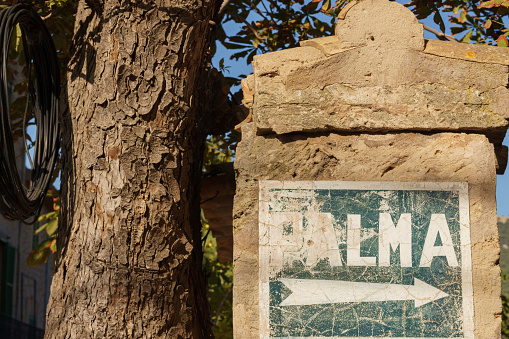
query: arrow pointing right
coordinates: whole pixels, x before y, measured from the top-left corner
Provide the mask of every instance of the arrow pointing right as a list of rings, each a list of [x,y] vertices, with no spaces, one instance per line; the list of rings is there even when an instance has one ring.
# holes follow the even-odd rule
[[[337,303],[358,302],[392,301],[401,300],[414,300],[415,307],[419,307],[426,304],[448,296],[448,294],[414,277],[414,285],[404,285],[385,283],[351,282],[347,281],[302,279],[281,279],[281,282],[293,293],[280,303],[280,306],[305,305]]]

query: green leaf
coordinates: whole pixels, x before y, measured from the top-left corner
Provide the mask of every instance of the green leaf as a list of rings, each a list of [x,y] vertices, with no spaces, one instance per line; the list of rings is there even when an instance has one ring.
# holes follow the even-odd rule
[[[445,30],[445,25],[439,11],[436,11],[433,18],[435,23],[439,25],[443,33]]]
[[[57,230],[58,226],[58,219],[54,219],[47,224],[46,229],[48,236],[52,236]]]
[[[51,242],[50,249],[54,254],[57,250],[57,243],[55,238],[53,242]]]
[[[318,6],[319,2],[320,1],[313,1],[308,4],[302,7],[303,12],[304,11],[308,11],[311,12],[316,10]]]
[[[507,14],[508,10],[508,8],[503,6],[500,6],[497,11],[497,15],[501,16],[505,16]]]
[[[497,45],[500,47],[508,47],[509,45],[509,43],[507,37],[504,35],[500,35],[498,39],[497,40]]]
[[[49,257],[53,250],[52,247],[56,248],[56,238],[52,237],[44,241],[37,246],[29,255],[27,259],[27,264],[28,268],[41,265],[46,263]]]
[[[253,49],[246,49],[246,50],[235,53],[231,55],[230,59],[234,59],[237,60],[248,55],[248,53]]]
[[[249,45],[237,44],[224,41],[224,42],[221,43],[227,48],[230,49],[242,49],[247,48],[252,46]]]
[[[467,15],[464,9],[463,9],[460,14],[459,17],[458,21],[461,23],[467,22],[466,21],[467,19]]]
[[[452,34],[455,35],[461,33],[465,31],[465,29],[466,28],[462,27],[455,26],[450,28]]]
[[[323,4],[321,8],[322,11],[325,12],[331,7],[331,1],[329,0],[325,0],[323,3]]]
[[[47,223],[43,225],[38,228],[34,233],[34,234],[38,234],[39,233],[47,227],[49,223]]]
[[[47,196],[50,197],[58,197],[60,193],[59,192],[59,191],[55,189],[51,189],[47,192]]]
[[[42,265],[46,263],[51,253],[51,252],[50,248],[44,248],[40,250],[33,250],[30,254],[27,259],[27,267],[29,268]]]
[[[253,58],[256,54],[256,50],[253,50],[247,57],[247,61],[248,65],[250,63],[252,63],[253,59]]]
[[[40,222],[42,221],[55,218],[58,216],[58,212],[57,211],[53,211],[48,213],[47,213],[41,216],[36,220]]]
[[[491,0],[483,2],[481,4],[477,6],[478,9],[485,8],[491,8],[497,5],[495,1]]]
[[[473,30],[470,30],[461,40],[461,42],[465,43],[469,43],[471,39],[473,32]]]

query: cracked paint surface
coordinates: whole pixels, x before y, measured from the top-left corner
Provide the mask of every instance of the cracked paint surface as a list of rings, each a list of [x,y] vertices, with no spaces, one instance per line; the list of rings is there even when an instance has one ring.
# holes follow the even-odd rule
[[[297,182],[261,181],[260,187],[260,338],[473,338],[473,306],[468,209],[468,189],[466,183],[335,182]]]

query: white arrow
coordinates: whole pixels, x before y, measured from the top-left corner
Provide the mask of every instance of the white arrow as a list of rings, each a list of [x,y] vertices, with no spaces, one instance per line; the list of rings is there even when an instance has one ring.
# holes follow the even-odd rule
[[[291,279],[282,279],[281,282],[293,292],[279,306],[307,305],[337,303],[360,302],[390,301],[401,300],[414,300],[416,308],[426,304],[448,296],[448,294],[414,277],[414,285],[403,285],[384,283],[352,282],[346,281],[325,280]]]

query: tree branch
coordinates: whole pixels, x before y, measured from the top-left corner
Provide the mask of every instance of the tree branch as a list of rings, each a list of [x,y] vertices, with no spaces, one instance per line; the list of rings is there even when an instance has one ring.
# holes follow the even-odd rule
[[[66,5],[62,5],[64,6],[59,7],[54,10],[53,10],[47,15],[43,17],[40,18],[44,21],[51,18],[52,17],[58,15],[64,8],[65,10]]]
[[[458,40],[452,36],[450,35],[448,35],[442,32],[432,28],[424,24],[423,25],[424,29],[434,34],[438,37],[441,37],[446,39],[450,41],[458,42]],[[416,0],[411,0],[410,2],[403,4],[403,6],[408,7],[412,7],[412,6],[416,7],[418,3],[417,2]]]
[[[221,16],[225,10],[227,6],[231,1],[232,0],[224,0],[220,7],[219,11],[218,12],[218,16]]]
[[[458,42],[458,40],[452,36],[432,28],[424,24],[422,24],[425,30],[426,30],[434,34],[438,37],[441,37],[454,42]]]
[[[269,21],[267,17],[263,14],[257,6],[256,7],[252,1],[250,1],[251,7],[251,8],[266,20]],[[263,6],[263,1],[262,4]]]
[[[264,8],[266,12],[266,13],[270,13],[273,14],[273,11],[269,11],[265,5],[264,1],[261,1],[261,3]]]
[[[265,41],[265,37],[264,39],[249,22],[241,16],[236,13],[229,11],[228,11],[225,13],[245,23],[249,29],[253,32],[256,37],[257,38],[262,41]],[[269,49],[270,51],[270,46]]]

